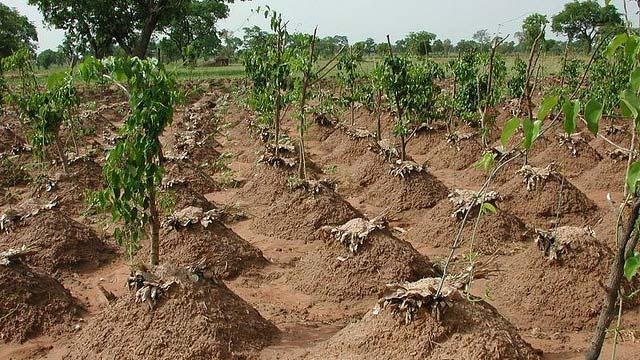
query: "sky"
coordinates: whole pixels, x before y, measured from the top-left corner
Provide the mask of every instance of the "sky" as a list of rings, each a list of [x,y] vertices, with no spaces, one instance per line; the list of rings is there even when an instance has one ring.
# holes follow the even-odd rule
[[[537,12],[551,16],[560,11],[569,0],[399,0],[392,1],[374,0],[255,0],[242,2],[237,0],[230,7],[230,17],[221,22],[219,29],[225,29],[234,32],[236,36],[242,36],[242,28],[257,25],[267,29],[268,24],[261,15],[252,12],[252,9],[268,4],[274,9],[282,13],[289,22],[290,31],[313,32],[314,27],[318,26],[318,36],[345,35],[353,42],[363,40],[370,37],[379,42],[384,42],[388,33],[394,41],[402,38],[410,32],[425,30],[436,34],[443,39],[449,38],[455,42],[462,39],[470,39],[477,30],[488,29],[490,34],[501,35],[513,34],[520,29],[523,19],[531,13]],[[1,3],[18,10],[21,14],[26,15],[37,28],[39,37],[39,51],[54,49],[62,42],[64,31],[48,28],[42,21],[42,17],[37,8],[28,5],[26,0],[0,0]],[[623,0],[614,0],[613,2],[622,13]],[[635,14],[635,1],[628,3]]]

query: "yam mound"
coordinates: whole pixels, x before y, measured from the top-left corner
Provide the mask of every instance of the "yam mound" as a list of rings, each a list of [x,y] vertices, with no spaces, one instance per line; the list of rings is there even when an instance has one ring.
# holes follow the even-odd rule
[[[318,232],[323,226],[332,225],[339,225],[357,217],[361,217],[360,213],[332,189],[324,188],[318,193],[311,193],[301,189],[293,190],[286,189],[279,198],[275,200],[269,208],[261,212],[253,221],[254,228],[265,235],[272,236],[292,241],[302,241],[307,242],[315,240]]]
[[[601,155],[584,140],[576,142],[575,145],[570,145],[575,149],[575,153],[569,148],[569,144],[560,145],[557,140],[550,145],[543,151],[531,158],[533,164],[546,164],[550,161],[555,161],[561,170],[569,176],[579,176],[584,172],[596,166],[603,158]]]
[[[298,290],[308,294],[318,295],[340,300],[358,300],[378,293],[384,289],[387,283],[395,282],[414,281],[435,275],[435,271],[428,258],[420,254],[407,242],[397,238],[387,231],[373,231],[354,255],[347,247],[332,237],[323,241],[316,241],[314,249],[308,252],[285,277],[287,283]]]
[[[328,154],[324,159],[324,163],[333,164],[340,166],[349,166],[359,162],[362,156],[370,152],[368,147],[373,138],[363,138],[355,139],[348,136],[344,130],[340,129],[335,131],[322,142],[322,151]]]
[[[211,210],[216,206],[208,200],[207,200],[205,196],[193,190],[189,184],[176,184],[176,185],[161,191],[158,197],[160,202],[160,210],[163,215],[171,215],[174,211],[179,211],[190,206],[198,207],[206,211]],[[163,208],[163,203],[165,203],[166,208]]]
[[[620,192],[624,189],[626,177],[626,171],[627,163],[626,159],[614,160],[609,158],[605,158],[596,167],[584,172],[575,182],[587,191],[599,191],[617,193],[615,192]]]
[[[412,172],[403,178],[395,177],[388,173],[391,167],[382,163],[382,159],[379,157],[379,165],[375,168],[376,173],[371,174],[376,180],[368,186],[365,196],[370,203],[376,206],[381,207],[388,208],[394,211],[416,210],[430,208],[437,204],[439,201],[447,197],[448,191],[447,187],[437,178],[426,170],[418,172]]]
[[[0,246],[12,248],[19,247],[24,245],[35,246],[39,248],[38,253],[28,258],[26,262],[52,273],[58,271],[74,271],[97,268],[112,259],[115,255],[115,250],[101,239],[94,230],[70,218],[60,211],[55,210],[41,211],[36,215],[29,217],[12,230],[10,234],[0,234]]]
[[[540,359],[541,355],[519,336],[516,328],[503,317],[491,306],[484,302],[472,302],[458,299],[443,315],[443,319],[439,322],[433,317],[424,313],[407,325],[402,317],[393,314],[390,309],[383,309],[376,315],[370,311],[359,321],[349,325],[325,342],[317,346],[307,357],[311,359],[443,359]]]
[[[427,155],[427,162],[435,169],[445,169],[462,170],[472,165],[480,159],[484,150],[482,145],[478,136],[470,139],[461,140],[456,144],[452,144],[442,141],[431,149]]]
[[[221,190],[220,188],[213,178],[204,173],[197,165],[189,161],[175,160],[169,160],[164,163],[164,169],[165,175],[173,179],[179,179],[185,181],[192,190],[201,194],[206,194]]]
[[[557,230],[556,244],[561,241],[565,249],[558,260],[551,261],[536,243],[531,243],[527,249],[508,260],[501,275],[489,281],[488,288],[498,307],[512,314],[517,314],[517,318],[522,320],[522,327],[538,327],[544,330],[580,330],[595,324],[606,291],[601,284],[608,278],[609,267],[613,259],[613,253],[607,245],[594,237],[584,228],[562,227]]]
[[[561,225],[570,223],[583,224],[592,220],[597,213],[597,205],[562,175],[558,174],[550,177],[542,185],[531,191],[527,190],[527,186],[520,175],[516,175],[507,183],[500,188],[499,193],[505,196],[503,208],[528,222],[541,227],[548,227],[550,222],[554,222],[559,209],[559,220]],[[559,196],[563,197],[559,208]]]
[[[77,302],[71,295],[58,281],[51,277],[37,272],[18,262],[14,262],[8,266],[0,265],[0,342],[22,342],[43,334],[51,335],[72,329],[71,322],[81,310]]]
[[[241,199],[248,204],[265,206],[274,203],[288,191],[287,179],[291,176],[297,176],[297,170],[294,168],[286,169],[277,167],[273,167],[265,164],[259,164],[255,166],[253,177],[249,179],[239,193]]]
[[[525,241],[529,238],[532,233],[521,219],[507,211],[498,210],[495,214],[489,213],[481,215],[473,245],[473,252],[489,255],[501,254],[502,255],[511,253]],[[407,236],[412,243],[424,243],[437,248],[450,248],[458,233],[461,222],[453,215],[454,207],[447,198],[440,202],[424,216],[422,221],[408,231]],[[477,211],[469,216],[462,235],[463,239],[462,248],[467,249],[470,245],[477,216]]]
[[[49,194],[40,188],[38,192],[40,196],[52,198],[56,197],[59,204],[59,208],[63,213],[77,215],[82,213],[88,208],[87,195],[91,192],[103,189],[106,185],[103,174],[101,165],[91,159],[81,158],[68,164],[66,174],[61,170],[53,176],[54,185]],[[42,183],[37,185],[41,187]]]
[[[264,257],[261,251],[242,238],[233,231],[218,221],[214,221],[206,227],[196,224],[175,230],[163,229],[160,235],[160,255],[161,261],[176,265],[185,266],[201,263],[218,277],[226,279],[234,278],[248,271],[264,267],[268,262]]]
[[[407,144],[407,152],[411,154],[420,155],[426,155],[430,153],[433,148],[438,147],[443,143],[446,143],[446,130],[442,129],[435,129],[418,133],[418,135],[410,140]],[[437,123],[432,126],[437,128]]]
[[[226,287],[222,281],[203,279],[194,283],[188,274],[180,272],[172,277],[179,282],[170,288],[167,296],[162,298],[152,311],[145,303],[139,304],[135,303],[135,294],[131,293],[116,300],[89,322],[72,341],[69,347],[68,359],[152,359],[234,359],[250,357],[279,337],[279,331],[273,324],[266,320],[252,307]]]

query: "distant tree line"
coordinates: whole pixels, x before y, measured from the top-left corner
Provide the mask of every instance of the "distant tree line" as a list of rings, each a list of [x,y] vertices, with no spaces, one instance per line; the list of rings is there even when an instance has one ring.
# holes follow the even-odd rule
[[[55,50],[42,51],[37,58],[37,64],[44,68],[59,65],[74,65],[79,58],[89,55],[99,58],[111,55],[125,55],[142,57],[155,56],[166,62],[180,61],[189,64],[218,57],[237,60],[244,50],[265,39],[269,34],[257,26],[245,28],[240,36],[228,31],[218,29],[217,22],[229,16],[229,5],[235,0],[160,0],[138,1],[112,0],[29,0],[29,4],[37,6],[42,13],[47,24],[65,30],[65,41]],[[498,54],[526,53],[535,39],[541,33],[538,43],[542,51],[554,54],[591,51],[598,39],[619,29],[624,24],[621,15],[613,5],[603,6],[595,0],[575,1],[566,4],[563,10],[549,19],[545,14],[532,14],[525,19],[520,30],[497,47]],[[394,52],[422,57],[433,56],[447,56],[461,52],[488,51],[498,35],[480,28],[470,39],[464,39],[455,43],[451,40],[438,38],[436,34],[426,31],[413,32],[392,43]],[[35,53],[37,38],[35,27],[26,18],[7,6],[0,4],[0,58],[7,56],[17,49],[25,47]],[[364,57],[381,56],[387,51],[387,42],[379,43],[371,38],[353,43],[343,34],[318,38],[316,45],[317,55],[322,58],[332,57],[346,46],[351,46],[356,53]],[[290,34],[288,42],[305,41],[301,35]],[[563,41],[547,38],[550,31],[567,39]]]

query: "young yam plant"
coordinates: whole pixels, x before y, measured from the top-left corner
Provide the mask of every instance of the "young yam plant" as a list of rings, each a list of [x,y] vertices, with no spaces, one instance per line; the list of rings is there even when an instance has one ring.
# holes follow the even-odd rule
[[[22,49],[2,62],[10,69],[15,69],[19,71],[21,80],[21,93],[11,96],[12,100],[16,103],[20,111],[22,119],[30,128],[27,138],[35,154],[42,159],[46,158],[47,148],[52,143],[55,147],[61,164],[66,173],[67,155],[58,135],[63,124],[71,122],[74,107],[79,104],[79,98],[70,73],[59,73],[50,76],[44,90],[39,90],[33,69],[31,53]]]
[[[279,159],[280,153],[280,125],[287,108],[293,101],[292,93],[293,87],[291,60],[295,53],[295,49],[289,43],[289,34],[287,30],[287,23],[283,20],[282,15],[272,10],[267,6],[263,14],[265,18],[269,19],[273,34],[269,34],[264,41],[254,43],[254,46],[247,50],[244,58],[245,70],[253,85],[252,93],[249,99],[249,106],[258,113],[261,122],[272,127],[274,134],[273,159]],[[260,13],[260,7],[256,10]]]
[[[162,148],[159,138],[173,118],[173,106],[177,98],[176,81],[155,59],[143,60],[136,58],[109,58],[101,61],[93,59],[87,60],[81,67],[81,73],[86,80],[107,79],[115,83],[124,90],[129,99],[130,113],[120,131],[120,137],[112,150],[108,153],[103,171],[107,184],[107,188],[94,194],[92,201],[94,205],[111,213],[114,221],[123,221],[123,227],[115,230],[114,235],[119,244],[125,246],[130,256],[139,248],[140,240],[147,235],[150,241],[150,263],[153,267],[159,263],[159,239],[160,221],[156,193],[162,178]]]
[[[350,46],[347,51],[344,51],[337,64],[338,78],[342,87],[347,89],[347,93],[343,95],[343,100],[348,104],[350,111],[350,122],[351,126],[354,126],[355,120],[355,103],[357,99],[358,87],[358,81],[361,77],[359,70],[360,64],[362,60],[362,55],[359,49],[354,49],[354,46]]]

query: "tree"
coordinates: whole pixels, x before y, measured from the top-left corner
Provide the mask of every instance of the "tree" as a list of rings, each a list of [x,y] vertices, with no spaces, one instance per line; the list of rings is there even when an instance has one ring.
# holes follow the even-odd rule
[[[160,183],[162,171],[162,150],[160,138],[164,130],[171,122],[173,115],[173,106],[177,98],[176,81],[154,60],[142,60],[138,58],[109,58],[102,61],[91,59],[86,61],[81,68],[81,73],[86,80],[105,78],[117,84],[125,91],[129,99],[130,111],[120,132],[121,136],[114,147],[107,156],[103,170],[108,188],[93,195],[92,201],[94,205],[111,213],[115,221],[124,221],[124,228],[118,228],[114,233],[116,239],[121,245],[125,245],[130,255],[138,248],[140,239],[147,234],[144,227],[149,226],[150,251],[150,263],[153,267],[159,263],[159,238],[160,222],[156,199],[157,187]]]
[[[193,60],[199,58],[213,56],[220,46],[221,41],[216,30],[216,24],[219,19],[227,18],[229,12],[229,8],[227,4],[223,2],[215,0],[204,0],[202,1],[192,1],[186,6],[181,9],[182,13],[176,14],[163,32],[167,35],[170,40],[174,42],[176,46],[180,51],[183,61]]]
[[[600,30],[605,27],[622,25],[623,22],[621,16],[613,5],[601,6],[598,1],[592,0],[580,1],[576,0],[565,5],[563,11],[552,17],[552,30],[557,33],[566,35],[570,44],[575,40],[580,40],[586,42],[589,52],[592,50],[594,41]]]
[[[261,48],[264,44],[270,40],[271,34],[263,30],[258,26],[254,26],[252,27],[243,29],[244,33],[242,40],[245,49],[256,49]]]
[[[491,37],[487,29],[482,29],[484,30],[479,30],[475,32],[472,38],[475,41],[480,44],[481,48],[484,49],[488,49],[490,45],[491,39]]]
[[[406,44],[409,51],[415,55],[420,56],[427,56],[431,51],[431,46],[432,42],[436,39],[436,35],[432,33],[424,31],[419,32],[413,32],[409,34],[406,38]]]
[[[65,57],[64,54],[58,51],[55,51],[48,49],[37,55],[36,62],[38,66],[45,69],[49,69],[53,65],[63,65]]]
[[[524,21],[522,27],[522,35],[521,44],[525,49],[529,49],[535,41],[539,38],[538,44],[540,45],[544,44],[546,26],[549,22],[546,16],[541,14],[534,13],[528,16]]]
[[[33,52],[36,48],[37,34],[36,29],[25,16],[21,15],[14,9],[0,3],[0,58],[6,57],[10,55],[21,48],[26,48]]]
[[[234,0],[150,0],[146,1],[104,0],[85,1],[81,0],[29,0],[29,4],[37,6],[42,13],[46,22],[51,25],[64,30],[88,44],[97,58],[102,58],[111,52],[112,46],[116,44],[128,54],[142,58],[146,56],[151,37],[158,31],[169,29],[187,14],[193,6],[215,7],[217,3],[228,3]],[[209,16],[205,13],[198,15]]]

